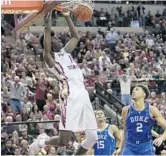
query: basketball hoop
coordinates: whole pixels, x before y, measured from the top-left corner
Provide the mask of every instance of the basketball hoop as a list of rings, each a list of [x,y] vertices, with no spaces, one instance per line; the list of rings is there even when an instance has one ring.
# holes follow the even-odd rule
[[[61,3],[61,4],[56,6],[55,9],[58,11],[63,12],[72,11],[74,7],[80,4],[81,5],[88,5],[93,9],[94,9],[94,5],[93,0],[67,0]]]

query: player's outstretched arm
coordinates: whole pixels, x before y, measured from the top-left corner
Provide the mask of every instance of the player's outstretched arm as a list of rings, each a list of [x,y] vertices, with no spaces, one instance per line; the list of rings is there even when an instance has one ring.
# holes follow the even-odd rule
[[[154,140],[154,144],[157,146],[160,146],[163,142],[164,141],[166,140],[166,121],[160,112],[156,107],[152,106],[151,105],[150,110],[153,116],[159,125],[163,128],[164,132],[161,136],[160,134],[160,137]]]
[[[54,65],[54,60],[52,56],[51,55],[51,34],[52,18],[52,12],[48,13],[44,18],[45,27],[44,38],[43,42],[44,48],[44,61],[48,64],[49,68],[52,68]]]
[[[122,121],[123,127],[122,136],[119,148],[118,150],[114,152],[114,155],[119,155],[122,151],[125,143],[126,137],[126,117],[128,113],[129,107],[130,106],[125,106],[127,107],[123,107],[122,112],[121,116],[122,114]]]
[[[116,65],[116,75],[118,79],[121,79],[121,77],[119,73],[118,65]]]
[[[131,73],[131,80],[134,80],[135,76],[134,75],[134,64],[132,63],[130,63]]]
[[[71,35],[72,39],[65,45],[64,50],[69,53],[70,53],[76,48],[78,43],[80,39],[78,32],[73,23],[70,17],[70,12],[66,12],[68,13],[63,13],[67,22]]]

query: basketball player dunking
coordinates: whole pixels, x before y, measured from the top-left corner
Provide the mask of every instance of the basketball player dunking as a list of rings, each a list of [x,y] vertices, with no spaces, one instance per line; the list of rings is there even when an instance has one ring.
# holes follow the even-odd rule
[[[30,146],[30,154],[36,154],[42,147],[50,145],[51,146],[63,146],[67,144],[71,138],[72,132],[83,131],[85,132],[86,138],[81,144],[77,151],[76,151],[75,155],[84,155],[87,151],[90,148],[96,143],[97,139],[97,125],[95,117],[89,97],[89,95],[84,85],[84,80],[83,75],[81,70],[72,57],[70,53],[75,49],[79,41],[79,36],[77,31],[73,24],[73,23],[70,17],[70,12],[64,13],[65,18],[68,24],[69,28],[72,38],[64,47],[59,39],[55,35],[51,30],[51,12],[45,18],[45,28],[44,43],[41,37],[41,44],[44,49],[44,60],[50,71],[55,74],[56,77],[59,81],[60,94],[59,95],[61,106],[61,117],[59,129],[59,136],[57,137],[48,138],[47,134],[42,134],[38,136],[37,140]],[[54,57],[51,56],[54,51]]]
[[[155,155],[155,152],[153,147],[153,143],[157,146],[161,146],[162,142],[166,140],[166,121],[161,114],[159,110],[155,107],[148,104],[144,103],[145,97],[146,99],[149,95],[149,91],[147,87],[143,85],[138,85],[133,89],[132,93],[132,97],[134,101],[132,105],[124,107],[122,111],[123,125],[124,129],[123,131],[123,135],[120,147],[115,153],[115,155],[122,153],[122,155]],[[161,136],[157,138],[152,142],[152,134],[151,130],[155,120],[164,130],[164,132]]]
[[[117,146],[118,148],[120,141],[120,132],[116,125],[110,125],[106,123],[106,118],[104,112],[101,110],[97,110],[95,114],[96,114],[97,123],[98,127],[98,140],[96,144],[94,146],[94,155],[112,155],[115,151]]]

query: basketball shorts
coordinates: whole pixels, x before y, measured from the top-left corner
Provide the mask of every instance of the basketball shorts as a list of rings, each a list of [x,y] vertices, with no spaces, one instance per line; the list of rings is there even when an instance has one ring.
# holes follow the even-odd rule
[[[94,112],[90,100],[89,95],[86,89],[84,87],[82,88],[73,89],[71,92],[70,90],[70,94],[67,100],[61,101],[63,100],[60,100],[61,108],[61,117],[60,121],[59,130],[64,130],[76,132],[92,129],[97,129],[97,125]]]
[[[150,141],[148,142],[147,142],[139,144],[126,143],[124,146],[122,153],[122,155],[125,155],[123,156],[128,155],[155,155],[154,146],[153,148],[153,143],[154,142]]]

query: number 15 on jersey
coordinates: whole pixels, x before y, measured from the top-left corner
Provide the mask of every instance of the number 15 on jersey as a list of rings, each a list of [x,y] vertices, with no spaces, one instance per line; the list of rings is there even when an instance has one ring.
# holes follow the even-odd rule
[[[104,147],[104,141],[102,140],[100,141],[98,141],[97,144],[97,148],[100,149],[104,149],[105,145]]]

